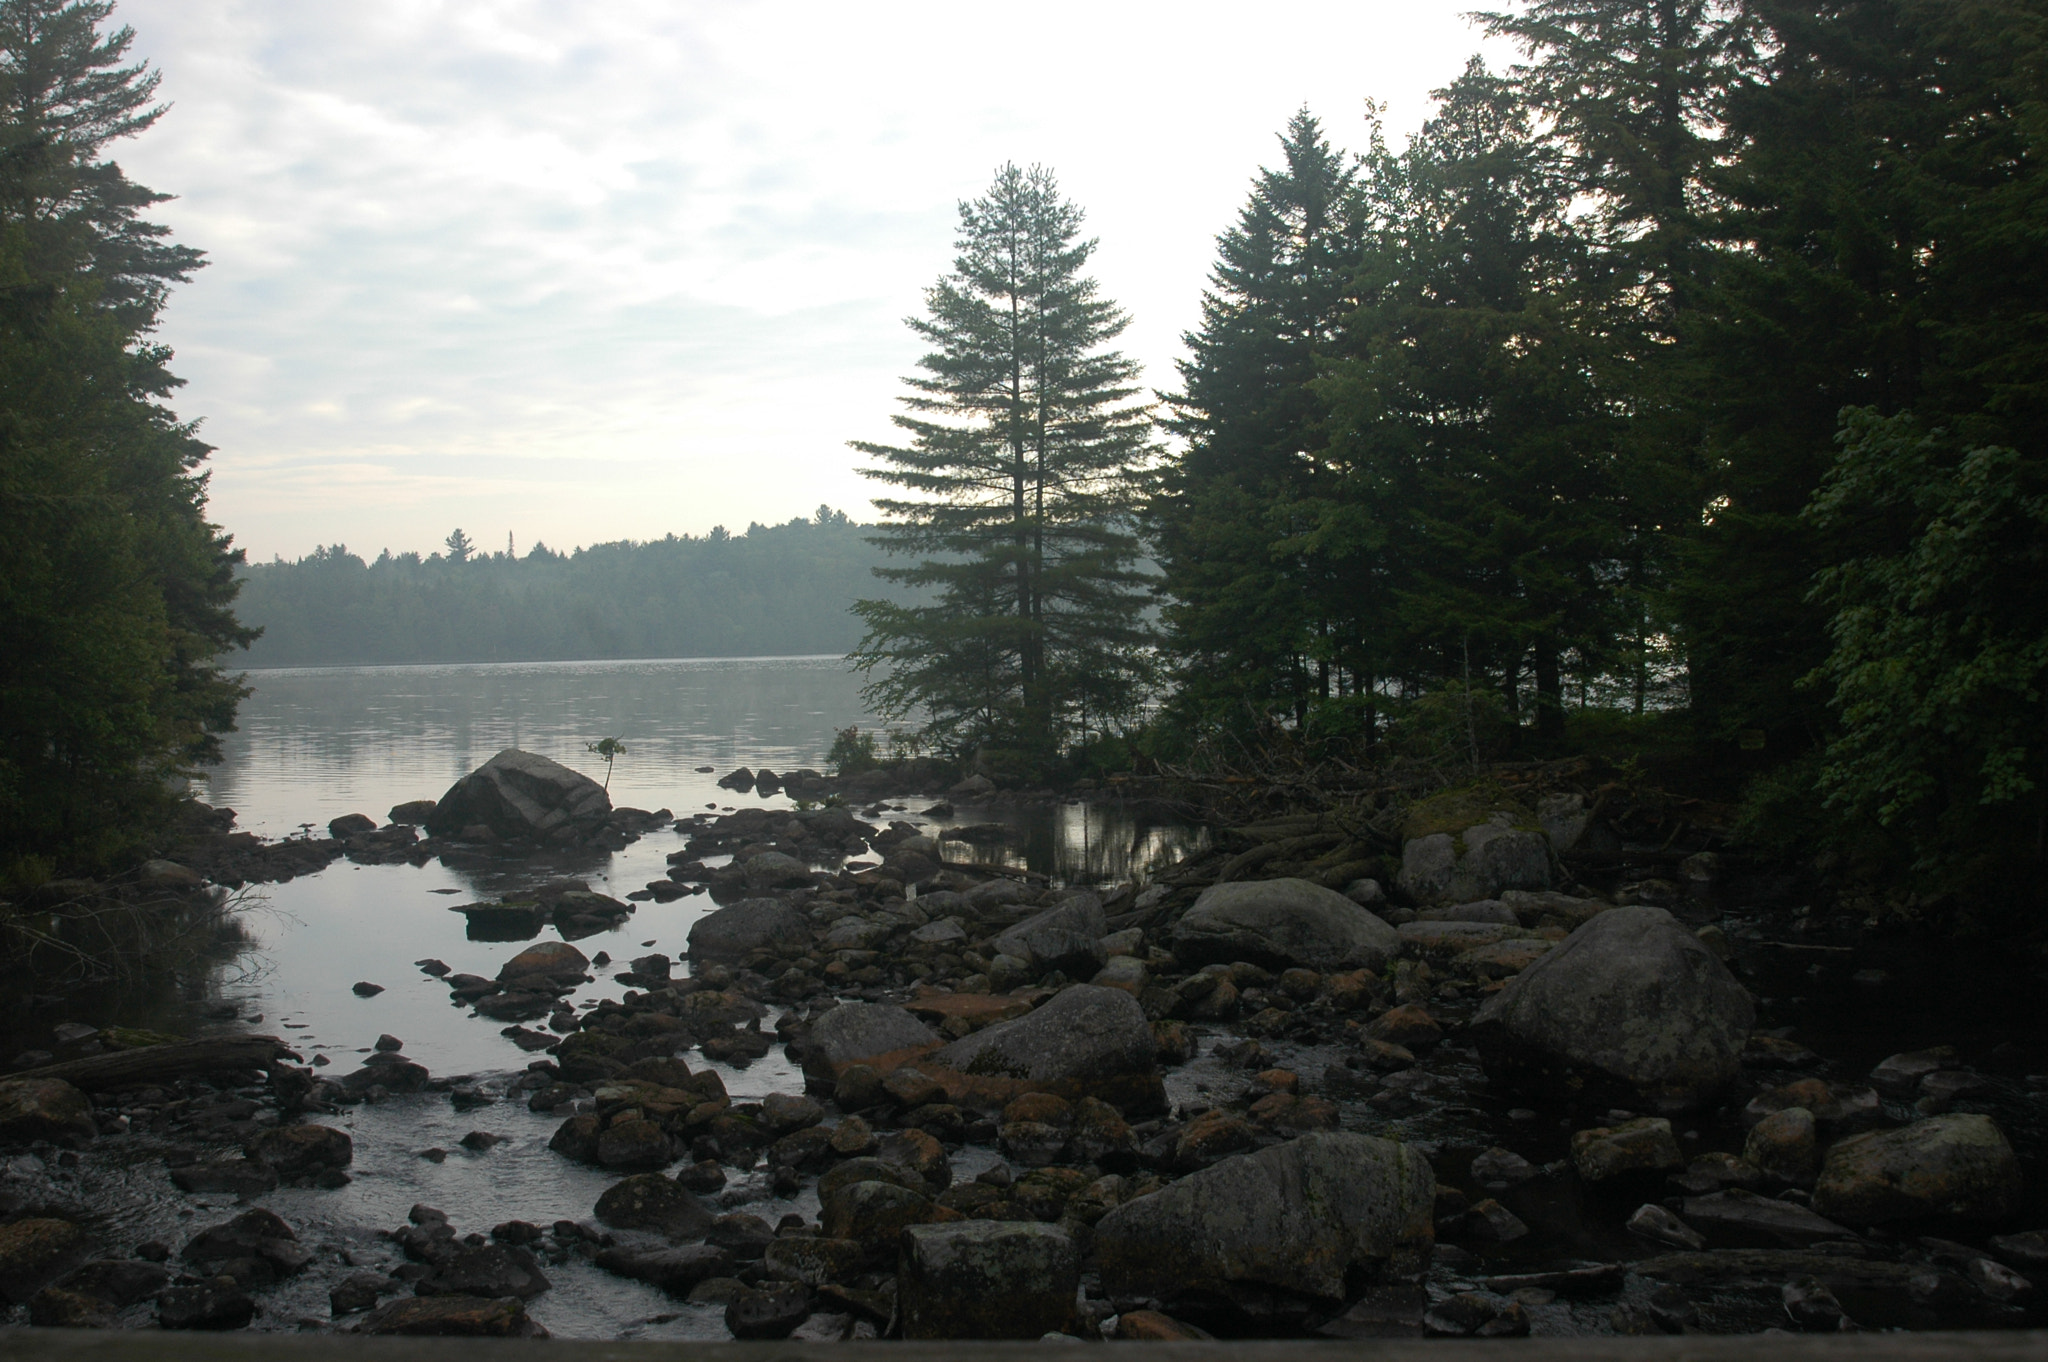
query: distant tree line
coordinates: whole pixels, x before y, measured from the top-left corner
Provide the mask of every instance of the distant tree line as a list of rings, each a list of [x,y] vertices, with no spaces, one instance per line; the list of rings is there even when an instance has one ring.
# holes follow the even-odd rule
[[[738,536],[717,527],[706,536],[603,543],[563,553],[536,542],[523,556],[480,552],[461,529],[449,536],[445,553],[383,553],[369,561],[341,545],[323,547],[299,560],[250,565],[245,571],[239,614],[262,631],[245,660],[258,666],[825,654],[848,652],[860,634],[850,604],[869,584],[880,554],[867,540],[874,530],[822,505],[814,516],[774,526],[752,525]]]

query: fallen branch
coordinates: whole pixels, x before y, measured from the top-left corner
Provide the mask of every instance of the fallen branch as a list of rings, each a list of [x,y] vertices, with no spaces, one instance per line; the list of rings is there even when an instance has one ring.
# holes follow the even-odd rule
[[[298,1059],[279,1038],[268,1036],[230,1036],[149,1046],[90,1056],[5,1075],[7,1081],[23,1079],[61,1079],[85,1091],[115,1091],[154,1084],[176,1077],[217,1072],[266,1070],[280,1058]]]

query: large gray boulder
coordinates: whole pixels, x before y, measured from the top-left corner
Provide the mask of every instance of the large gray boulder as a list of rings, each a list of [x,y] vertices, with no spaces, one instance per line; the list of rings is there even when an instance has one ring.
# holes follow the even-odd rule
[[[810,943],[812,932],[810,920],[805,915],[776,899],[745,899],[715,911],[698,920],[687,933],[688,953],[691,958],[714,959],[738,958],[765,947],[783,950],[802,948]]]
[[[1828,1150],[1813,1196],[1813,1207],[1821,1214],[1856,1225],[1937,1217],[1995,1220],[2010,1214],[2019,1203],[2023,1177],[2014,1151],[1997,1124],[1983,1114],[1940,1115],[1896,1130],[1860,1134],[1841,1140]]]
[[[1406,840],[1396,886],[1412,901],[1427,905],[1463,903],[1499,897],[1506,890],[1547,890],[1550,886],[1550,843],[1543,832],[1517,828],[1511,814],[1501,813],[1458,833],[1436,832]]]
[[[519,841],[573,840],[600,827],[612,809],[606,790],[594,780],[543,756],[508,747],[450,787],[424,821],[428,831],[435,836],[452,836],[473,825],[486,825],[500,838]]]
[[[1471,1028],[1489,1074],[1509,1087],[1561,1095],[1582,1092],[1667,1110],[1686,1110],[1701,1104],[1735,1077],[1756,1015],[1753,1000],[1710,949],[1662,908],[1635,906],[1609,910],[1593,918],[1517,976],[1479,1011]]]
[[[899,1006],[854,1001],[840,1004],[816,1018],[797,1048],[806,1077],[820,1083],[832,1083],[847,1066],[866,1063],[883,1075],[913,1058],[918,1057],[940,1046],[944,1038]]]
[[[1248,1307],[1275,1293],[1336,1303],[1346,1299],[1352,1274],[1407,1276],[1423,1271],[1433,1250],[1435,1179],[1427,1157],[1406,1144],[1348,1132],[1314,1133],[1256,1153],[1232,1157],[1110,1211],[1095,1227],[1104,1290],[1122,1308],[1151,1304],[1180,1319]]]
[[[1073,1100],[1094,1096],[1128,1113],[1155,1111],[1164,1106],[1164,1091],[1157,1065],[1157,1045],[1143,1009],[1127,991],[1104,986],[1074,984],[1025,1016],[989,1026],[934,1053],[916,1066],[944,1085],[951,1101],[984,1109],[998,1108],[1025,1092],[1049,1092]]]
[[[1081,1257],[1070,1235],[1058,1226],[1031,1221],[969,1221],[961,1223],[914,1225],[904,1230],[897,1285],[903,1339],[1036,1339],[1065,1330],[1074,1313]]]
[[[1204,891],[1174,928],[1171,949],[1180,962],[1193,965],[1247,961],[1278,970],[1297,966],[1319,970],[1367,968],[1378,972],[1399,949],[1399,938],[1391,926],[1340,893],[1297,878],[1217,884]]]
[[[1090,977],[1102,967],[1107,957],[1100,940],[1109,931],[1100,899],[1090,892],[1074,895],[1002,932],[996,939],[996,951],[1027,961],[1039,974],[1057,969],[1075,977]]]

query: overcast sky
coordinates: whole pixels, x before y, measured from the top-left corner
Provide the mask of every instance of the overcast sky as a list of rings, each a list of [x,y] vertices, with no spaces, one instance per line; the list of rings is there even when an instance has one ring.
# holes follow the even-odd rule
[[[1292,111],[1306,104],[1341,147],[1364,146],[1366,99],[1385,101],[1389,132],[1405,136],[1481,41],[1459,2],[1370,0],[1304,3],[768,4],[692,0],[120,0],[174,107],[158,127],[115,153],[137,180],[180,197],[160,213],[213,263],[175,295],[164,332],[187,384],[176,403],[215,446],[212,513],[259,560],[340,542],[359,552],[433,548],[456,525],[487,547],[579,544],[783,521],[828,502],[864,519],[872,512],[847,439],[885,437],[896,391],[919,351],[901,322],[949,262],[959,199],[979,195],[1003,160],[1050,165],[1101,241],[1096,275],[1134,319],[1124,345],[1166,389],[1222,231]]]

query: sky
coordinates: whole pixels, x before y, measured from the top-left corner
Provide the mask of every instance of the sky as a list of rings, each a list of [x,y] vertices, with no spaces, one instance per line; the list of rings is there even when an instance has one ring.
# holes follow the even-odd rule
[[[1307,106],[1339,147],[1364,149],[1372,100],[1397,146],[1474,51],[1504,66],[1515,54],[1482,40],[1461,3],[1309,0],[1286,5],[1042,1],[1027,8],[930,3],[749,3],[727,0],[120,0],[115,19],[136,29],[135,53],[160,68],[171,110],[155,128],[112,152],[136,180],[177,197],[158,214],[212,263],[175,294],[162,331],[186,384],[175,405],[214,446],[211,512],[258,561],[342,543],[358,553],[430,551],[456,526],[484,547],[581,544],[785,521],[825,505],[873,518],[851,439],[888,439],[897,392],[921,350],[903,323],[950,262],[959,200],[981,194],[1002,162],[1050,166],[1100,242],[1093,273],[1133,320],[1121,343],[1155,389],[1170,390],[1216,249],[1292,112]]]

